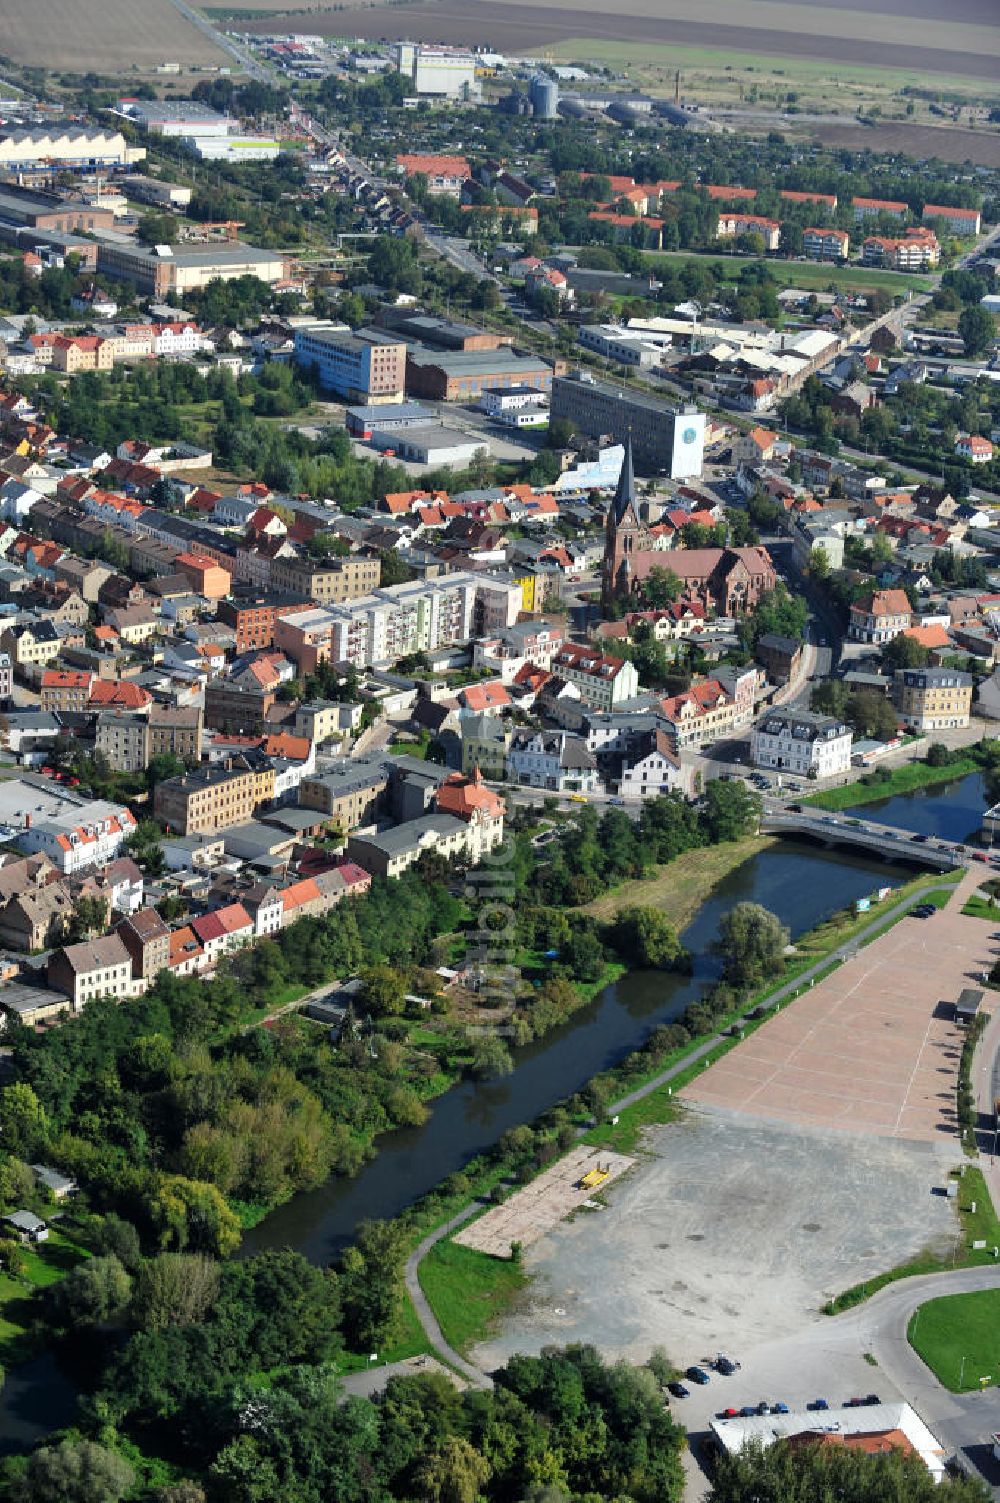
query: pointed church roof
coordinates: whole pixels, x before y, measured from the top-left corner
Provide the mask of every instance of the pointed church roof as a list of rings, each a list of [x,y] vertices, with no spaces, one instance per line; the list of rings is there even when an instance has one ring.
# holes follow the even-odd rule
[[[630,431],[626,438],[624,456],[614,499],[612,503],[612,514],[615,525],[620,525],[630,505],[636,511],[637,501],[633,462],[631,434]]]

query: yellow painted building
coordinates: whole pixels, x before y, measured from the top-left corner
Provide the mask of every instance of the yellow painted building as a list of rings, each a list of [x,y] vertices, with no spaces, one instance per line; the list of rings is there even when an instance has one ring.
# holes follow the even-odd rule
[[[963,727],[969,725],[973,688],[972,675],[947,668],[901,669],[894,674],[893,705],[908,726],[918,732]]]

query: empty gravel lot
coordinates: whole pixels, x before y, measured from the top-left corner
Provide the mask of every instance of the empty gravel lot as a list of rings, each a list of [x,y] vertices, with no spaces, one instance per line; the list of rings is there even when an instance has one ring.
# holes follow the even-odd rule
[[[954,1212],[943,1196],[932,1193],[960,1156],[955,1146],[921,1144],[783,1125],[715,1108],[696,1107],[680,1122],[651,1134],[646,1159],[609,1193],[605,1211],[579,1214],[525,1252],[525,1267],[534,1277],[526,1299],[493,1340],[476,1350],[474,1360],[490,1370],[516,1351],[536,1352],[546,1344],[587,1340],[608,1354],[642,1361],[658,1343],[683,1365],[726,1348],[744,1355],[757,1345],[793,1334],[819,1319],[822,1302],[844,1288],[910,1257],[929,1245],[945,1249],[954,1237]]]

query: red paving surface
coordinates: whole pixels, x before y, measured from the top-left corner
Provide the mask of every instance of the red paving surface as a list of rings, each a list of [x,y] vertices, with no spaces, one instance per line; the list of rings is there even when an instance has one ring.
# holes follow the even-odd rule
[[[990,922],[960,914],[960,905],[976,884],[967,877],[949,907],[926,920],[906,918],[843,964],[707,1070],[681,1093],[685,1099],[767,1118],[934,1143],[956,1135],[955,1094],[962,1033],[945,1014],[963,987],[979,986],[978,975],[998,957]],[[997,994],[986,990],[984,1006],[991,1007]]]

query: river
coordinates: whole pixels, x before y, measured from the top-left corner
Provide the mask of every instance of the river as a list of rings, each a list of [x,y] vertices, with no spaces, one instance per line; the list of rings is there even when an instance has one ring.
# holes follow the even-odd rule
[[[391,1219],[479,1153],[493,1145],[507,1128],[530,1121],[581,1088],[590,1078],[641,1045],[656,1025],[676,1019],[718,974],[718,961],[711,951],[720,918],[736,901],[756,901],[778,914],[796,936],[880,885],[898,885],[907,875],[901,867],[820,850],[810,845],[784,840],[747,861],[723,881],[681,936],[693,959],[693,974],[686,976],[635,970],[611,985],[562,1027],[514,1053],[515,1071],[500,1082],[462,1082],[437,1099],[425,1124],[383,1137],[376,1158],[353,1179],[336,1178],[276,1209],[244,1237],[243,1253],[291,1245],[317,1263],[330,1262],[353,1237],[358,1222],[366,1218]],[[9,1372],[0,1401],[0,1453],[26,1449],[51,1430],[71,1421],[73,1389],[48,1353]],[[862,811],[876,820],[914,831],[964,839],[977,829],[984,806],[982,778],[976,774],[937,788],[868,805]]]
[[[494,1142],[510,1127],[530,1121],[580,1089],[592,1077],[641,1045],[655,1026],[676,1019],[718,974],[718,962],[711,949],[721,915],[737,901],[755,900],[779,915],[794,937],[881,884],[898,885],[905,875],[901,867],[820,851],[815,846],[784,841],[748,860],[722,882],[681,936],[693,959],[693,975],[682,977],[655,971],[633,971],[614,983],[564,1025],[514,1053],[515,1071],[503,1080],[488,1083],[462,1082],[437,1099],[425,1124],[385,1136],[376,1158],[353,1179],[336,1179],[277,1208],[243,1238],[246,1254],[276,1246],[293,1246],[316,1262],[329,1262],[352,1240],[357,1223],[365,1218],[391,1219]],[[982,776],[974,773],[952,783],[864,806],[873,819],[909,830],[963,840],[978,828],[985,802]]]

